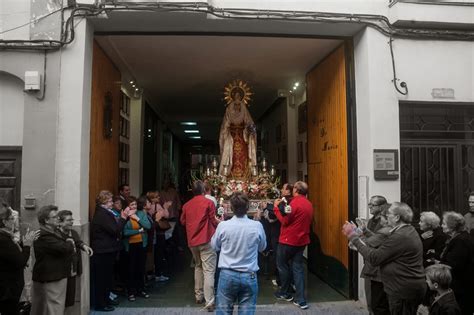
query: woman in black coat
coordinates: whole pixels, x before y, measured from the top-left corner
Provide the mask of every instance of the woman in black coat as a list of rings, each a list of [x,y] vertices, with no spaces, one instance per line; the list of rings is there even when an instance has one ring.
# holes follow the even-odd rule
[[[92,257],[92,272],[93,278],[95,310],[100,311],[113,311],[114,309],[109,298],[109,293],[113,286],[113,277],[115,258],[121,247],[121,240],[123,227],[129,218],[129,209],[127,208],[119,214],[115,213],[112,209],[113,205],[113,195],[108,191],[101,191],[96,198],[96,206],[94,216],[91,223],[91,244],[94,254]]]
[[[33,242],[38,236],[38,232],[27,232],[23,239],[22,245],[14,242],[14,221],[13,212],[8,208],[4,206],[0,203],[0,314],[6,315],[15,314],[19,314],[19,301],[24,285],[24,269],[28,261],[30,254],[30,248]]]
[[[445,234],[440,226],[440,218],[433,212],[422,212],[420,215],[420,221],[419,223],[421,232],[422,232],[420,236],[422,241],[423,247],[423,264],[425,268],[430,265],[435,264],[435,261],[439,261],[442,252],[445,246],[448,236]]]
[[[452,268],[452,288],[463,315],[472,315],[474,311],[474,250],[474,246],[467,231],[465,229],[465,222],[464,218],[461,214],[454,212],[445,212],[443,216],[443,222],[442,227],[444,232],[450,237],[446,246],[441,256],[441,263],[448,265]]]

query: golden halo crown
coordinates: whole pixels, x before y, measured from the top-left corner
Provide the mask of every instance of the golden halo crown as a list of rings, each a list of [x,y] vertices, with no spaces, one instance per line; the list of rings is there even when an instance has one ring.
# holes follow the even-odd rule
[[[226,106],[232,103],[233,101],[234,94],[238,91],[240,91],[242,96],[242,102],[248,106],[251,99],[251,95],[253,95],[253,93],[251,93],[250,88],[247,83],[242,80],[237,79],[239,80],[234,80],[226,85],[224,89],[224,99],[226,103]]]

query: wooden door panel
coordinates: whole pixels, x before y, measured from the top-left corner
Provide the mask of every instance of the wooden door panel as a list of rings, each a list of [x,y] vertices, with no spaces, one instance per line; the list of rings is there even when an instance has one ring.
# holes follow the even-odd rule
[[[308,132],[308,167],[309,197],[314,206],[314,216],[313,229],[319,243],[319,261],[310,262],[319,265],[315,269],[323,278],[342,291],[348,293],[348,252],[347,241],[341,232],[342,225],[348,218],[348,164],[346,94],[346,70],[344,46],[342,45],[328,56],[312,70],[307,75]]]
[[[104,190],[109,190],[114,193],[117,193],[119,166],[119,132],[121,75],[110,59],[94,40],[93,53],[92,78],[90,147],[89,184],[90,217],[92,216],[95,206],[95,198],[99,191]],[[106,137],[105,125],[107,124],[105,116],[111,117],[111,137]],[[111,101],[111,112],[105,112],[106,100],[106,94]]]
[[[21,172],[21,147],[0,147],[0,198],[4,199],[13,209],[20,210]]]

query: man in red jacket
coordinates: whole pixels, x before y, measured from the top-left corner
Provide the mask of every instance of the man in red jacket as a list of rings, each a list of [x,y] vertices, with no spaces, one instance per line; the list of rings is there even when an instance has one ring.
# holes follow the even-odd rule
[[[279,207],[280,203],[286,201],[279,199],[275,200],[274,207],[274,212],[281,224],[281,230],[277,252],[277,266],[281,281],[281,285],[280,290],[275,293],[275,298],[292,302],[301,309],[308,309],[304,291],[305,286],[304,281],[303,251],[310,242],[309,234],[312,221],[313,211],[313,207],[310,201],[306,197],[308,186],[305,182],[299,181],[294,184],[293,191],[293,198],[289,204],[281,208],[285,210],[280,211]],[[289,293],[291,278],[291,271],[293,274],[293,278],[296,288],[295,301]]]
[[[214,277],[216,266],[216,261],[217,255],[210,245],[210,241],[214,233],[219,222],[215,216],[215,207],[213,202],[205,197],[205,187],[203,181],[197,181],[193,183],[193,191],[194,197],[183,205],[180,220],[186,230],[188,245],[193,256],[195,264],[195,275],[194,273],[196,303],[200,304],[206,301],[206,309],[213,312],[215,308],[214,293]]]

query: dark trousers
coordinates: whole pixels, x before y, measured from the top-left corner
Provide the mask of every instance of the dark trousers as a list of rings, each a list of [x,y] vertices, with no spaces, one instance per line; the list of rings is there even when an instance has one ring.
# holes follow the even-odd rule
[[[154,259],[155,271],[155,275],[158,276],[164,275],[166,267],[166,251],[167,243],[164,234],[157,234],[156,237],[156,242],[154,250]]]
[[[383,283],[378,281],[370,280],[371,294],[371,308],[374,315],[390,315],[390,309],[387,296],[384,290]]]
[[[18,315],[19,313],[19,301],[16,299],[10,299],[8,300],[1,300],[0,303],[0,314],[5,315]]]
[[[392,296],[388,296],[388,300],[390,309],[390,314],[393,315],[416,315],[419,304],[422,302],[422,298],[407,299],[403,299],[396,297]]]
[[[306,302],[304,291],[305,286],[304,281],[304,276],[303,253],[305,246],[292,246],[279,243],[277,250],[277,266],[281,282],[281,286],[280,293],[285,295],[289,294],[289,291],[291,283],[291,275],[293,275],[293,279],[295,284],[296,290],[295,298],[298,303]]]
[[[146,260],[146,248],[143,247],[143,242],[137,243],[129,244],[129,247],[127,263],[127,290],[129,295],[144,291],[144,283]]]
[[[66,298],[65,306],[68,307],[73,306],[75,302],[76,288],[76,276],[72,276],[74,277],[68,277],[67,281]]]
[[[110,291],[113,287],[114,283],[113,279],[115,258],[117,253],[113,252],[111,253],[94,253],[91,259],[92,261],[92,272],[94,287],[94,299],[96,308],[102,308],[107,306],[109,298]]]

